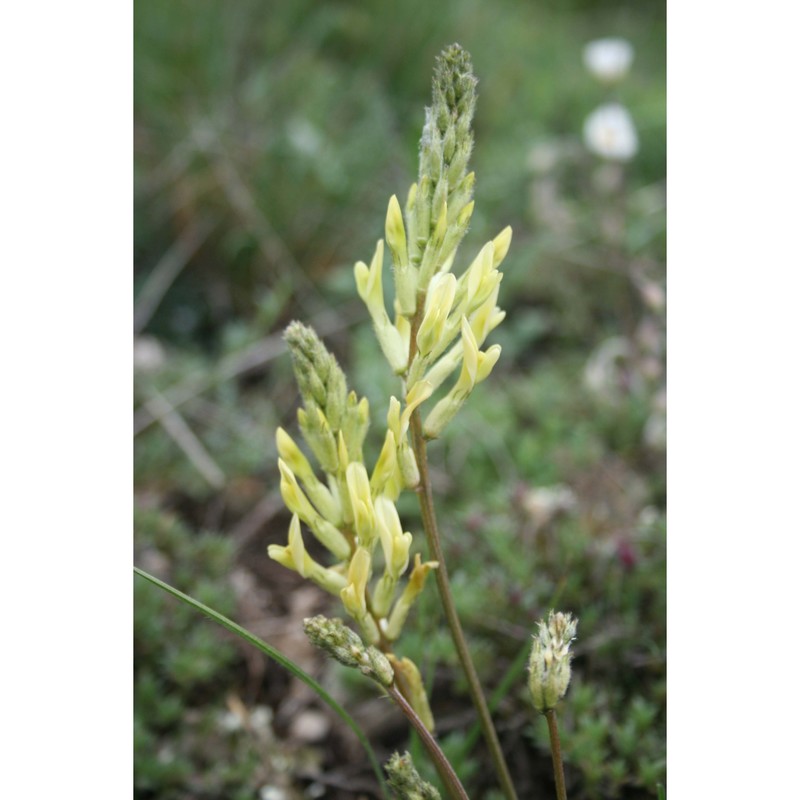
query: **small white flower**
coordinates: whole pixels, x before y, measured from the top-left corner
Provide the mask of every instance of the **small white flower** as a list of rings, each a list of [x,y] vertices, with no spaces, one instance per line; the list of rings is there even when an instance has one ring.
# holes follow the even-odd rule
[[[600,81],[606,83],[614,83],[624,78],[628,72],[634,57],[634,50],[632,46],[627,40],[620,38],[603,38],[591,42],[586,45],[583,52],[583,61],[589,72]]]
[[[629,160],[638,152],[638,136],[632,119],[627,109],[617,103],[609,103],[598,108],[589,115],[585,122],[583,131],[585,144],[589,150],[605,159],[624,162]]]

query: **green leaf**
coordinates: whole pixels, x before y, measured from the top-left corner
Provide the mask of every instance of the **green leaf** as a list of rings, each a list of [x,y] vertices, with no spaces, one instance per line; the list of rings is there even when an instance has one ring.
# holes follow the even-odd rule
[[[365,749],[382,791],[384,798],[389,796],[380,765],[364,733],[352,717],[325,690],[318,682],[282,653],[220,613],[134,565],[134,573],[142,577],[196,609],[227,629],[236,634],[288,670],[297,678],[307,684],[351,729]]]

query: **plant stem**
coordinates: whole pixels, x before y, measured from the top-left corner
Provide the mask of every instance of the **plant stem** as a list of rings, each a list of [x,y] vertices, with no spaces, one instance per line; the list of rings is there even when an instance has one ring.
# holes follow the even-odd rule
[[[567,800],[565,781],[561,751],[560,740],[558,732],[557,719],[555,709],[550,709],[545,712],[545,716],[547,720],[551,745],[551,749],[557,796],[558,800]]]
[[[427,460],[427,445],[423,434],[421,417],[418,409],[411,415],[410,424],[412,444],[420,476],[420,483],[417,490],[422,516],[423,524],[432,558],[440,563],[435,572],[437,584],[443,609],[467,682],[470,695],[478,714],[482,730],[503,791],[508,800],[516,800],[516,794],[478,677],[472,661],[456,610],[450,587],[448,575],[437,526]]]
[[[395,683],[387,688],[387,692],[404,714],[416,731],[428,752],[449,795],[455,800],[469,800],[467,793],[436,740],[399,690]]]

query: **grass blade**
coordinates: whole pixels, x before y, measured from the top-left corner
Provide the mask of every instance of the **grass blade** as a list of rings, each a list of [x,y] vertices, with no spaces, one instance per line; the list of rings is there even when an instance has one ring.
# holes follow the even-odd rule
[[[199,611],[230,631],[236,634],[285,668],[297,678],[305,683],[343,720],[356,736],[365,750],[378,780],[384,797],[389,797],[381,767],[367,738],[356,722],[342,706],[313,678],[292,661],[276,649],[228,618],[197,600],[134,565],[134,573],[145,579]]]

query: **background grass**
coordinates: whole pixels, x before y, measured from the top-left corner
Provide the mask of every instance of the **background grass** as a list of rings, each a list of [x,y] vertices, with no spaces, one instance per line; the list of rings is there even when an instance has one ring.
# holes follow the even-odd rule
[[[497,723],[521,797],[552,795],[546,733],[527,702],[523,659],[534,621],[555,605],[580,617],[574,682],[561,716],[571,797],[655,797],[665,764],[665,498],[664,445],[665,15],[662,3],[466,2],[155,2],[135,3],[136,562],[286,649],[337,687],[383,753],[408,744],[402,722],[387,724],[385,708],[373,719],[368,688],[318,659],[293,632],[312,611],[336,612],[327,599],[266,559],[266,543],[284,541],[288,524],[277,490],[275,426],[294,429],[295,387],[279,334],[294,317],[314,325],[340,359],[353,387],[370,398],[374,423],[367,459],[376,456],[387,396],[396,390],[354,289],[352,264],[371,255],[392,192],[403,196],[416,174],[416,155],[434,56],[454,40],[470,50],[480,82],[476,129],[476,213],[459,258],[462,268],[479,246],[508,223],[515,229],[500,298],[509,316],[491,340],[503,344],[501,361],[430,454],[457,601],[488,691],[498,690]],[[136,594],[136,793],[141,798],[358,796],[373,790],[364,756],[306,694],[236,643],[142,584]],[[492,780],[432,589],[424,594],[402,640],[403,651],[423,667],[443,741],[473,797],[490,796]],[[628,107],[639,132],[640,152],[623,170],[602,164],[584,150],[580,132],[586,115],[612,96],[585,71],[580,54],[587,40],[607,35],[625,35],[637,50],[632,72],[612,95]],[[413,497],[400,508],[406,528],[421,533]]]

